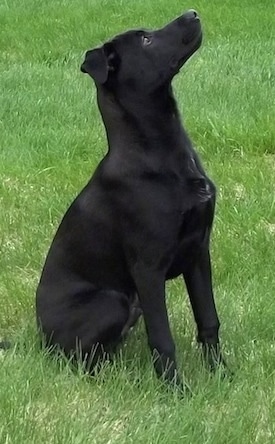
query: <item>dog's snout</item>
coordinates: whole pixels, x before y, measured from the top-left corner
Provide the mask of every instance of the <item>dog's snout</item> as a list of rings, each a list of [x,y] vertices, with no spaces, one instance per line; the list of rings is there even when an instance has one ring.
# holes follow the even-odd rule
[[[188,10],[184,15],[184,19],[185,18],[188,20],[192,20],[198,18],[199,18],[198,15],[198,13],[193,9]]]

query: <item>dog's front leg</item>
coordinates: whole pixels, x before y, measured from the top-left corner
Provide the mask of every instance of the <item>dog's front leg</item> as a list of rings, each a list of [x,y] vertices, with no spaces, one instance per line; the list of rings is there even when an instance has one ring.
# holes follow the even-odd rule
[[[134,278],[144,318],[148,339],[149,346],[152,354],[154,365],[157,375],[174,384],[180,385],[180,379],[177,371],[175,353],[175,346],[170,329],[165,298],[165,279],[162,274],[154,270],[148,270],[142,265],[135,265],[133,272],[133,278]]]
[[[220,325],[215,305],[212,287],[211,264],[208,246],[205,246],[197,259],[184,273],[184,277],[198,330],[198,341],[202,344],[203,354],[212,371],[215,370],[221,363],[224,364],[219,345],[219,327]]]

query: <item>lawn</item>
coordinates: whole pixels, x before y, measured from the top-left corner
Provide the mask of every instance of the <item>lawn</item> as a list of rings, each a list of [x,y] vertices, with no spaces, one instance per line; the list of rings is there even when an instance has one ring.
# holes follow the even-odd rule
[[[275,71],[274,6],[271,0],[213,0],[182,4],[179,0],[127,1],[123,0],[4,0],[0,4],[0,279],[0,336],[11,339],[14,347],[0,355],[0,444],[91,444],[151,444],[226,444],[275,443],[275,291],[274,268],[275,224]],[[203,365],[195,340],[196,332],[185,289],[180,279],[167,284],[167,300],[180,368],[193,393],[191,398],[182,398],[164,388],[154,375],[142,321],[129,338],[113,366],[107,365],[95,379],[89,379],[81,371],[73,372],[65,362],[50,359],[38,346],[34,314],[34,294],[47,250],[64,211],[87,181],[106,150],[106,138],[96,104],[94,84],[79,69],[85,50],[130,27],[160,27],[189,7],[194,7],[201,15],[205,36],[203,45],[174,81],[175,92],[187,128],[211,177],[219,190],[216,216],[212,240],[212,254],[215,295],[221,322],[221,337],[227,361],[235,374],[232,380],[222,380],[218,375],[210,377]]]

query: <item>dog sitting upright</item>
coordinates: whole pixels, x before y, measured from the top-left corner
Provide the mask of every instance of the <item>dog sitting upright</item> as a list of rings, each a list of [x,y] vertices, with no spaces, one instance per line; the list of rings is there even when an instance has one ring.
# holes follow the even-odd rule
[[[198,330],[198,338],[207,361],[212,369],[222,361],[218,335],[219,325],[212,290],[209,242],[215,204],[215,187],[206,175],[202,166],[182,125],[172,91],[171,82],[183,65],[200,46],[202,39],[200,19],[194,10],[190,10],[163,28],[154,31],[134,30],[123,33],[100,47],[87,51],[81,70],[91,76],[96,85],[98,105],[107,132],[108,150],[91,179],[66,212],[53,241],[46,260],[37,292],[37,321],[49,347],[58,347],[68,356],[81,355],[89,371],[103,354],[113,352],[142,312],[157,375],[177,384],[182,384],[176,365],[175,348],[169,325],[165,299],[165,281],[180,275],[184,277]]]

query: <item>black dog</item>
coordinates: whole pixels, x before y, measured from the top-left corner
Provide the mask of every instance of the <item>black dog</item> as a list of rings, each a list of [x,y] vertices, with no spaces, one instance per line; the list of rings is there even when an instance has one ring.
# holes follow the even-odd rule
[[[205,356],[212,369],[222,361],[218,337],[219,323],[213,298],[209,249],[209,241],[215,206],[215,187],[206,175],[187,135],[182,126],[171,86],[173,77],[201,44],[202,32],[199,18],[194,10],[190,10],[163,28],[155,31],[133,30],[120,35],[100,47],[87,52],[81,70],[91,76],[96,83],[98,104],[106,130],[108,142],[108,152],[97,168],[92,178],[67,211],[57,232],[47,257],[37,292],[37,319],[49,347],[57,346],[69,356],[81,355],[90,369],[102,354],[113,351],[142,312],[157,374],[169,381],[180,382],[176,367],[175,348],[169,325],[165,300],[165,281],[180,275],[184,277],[198,329],[198,341],[202,343]]]

